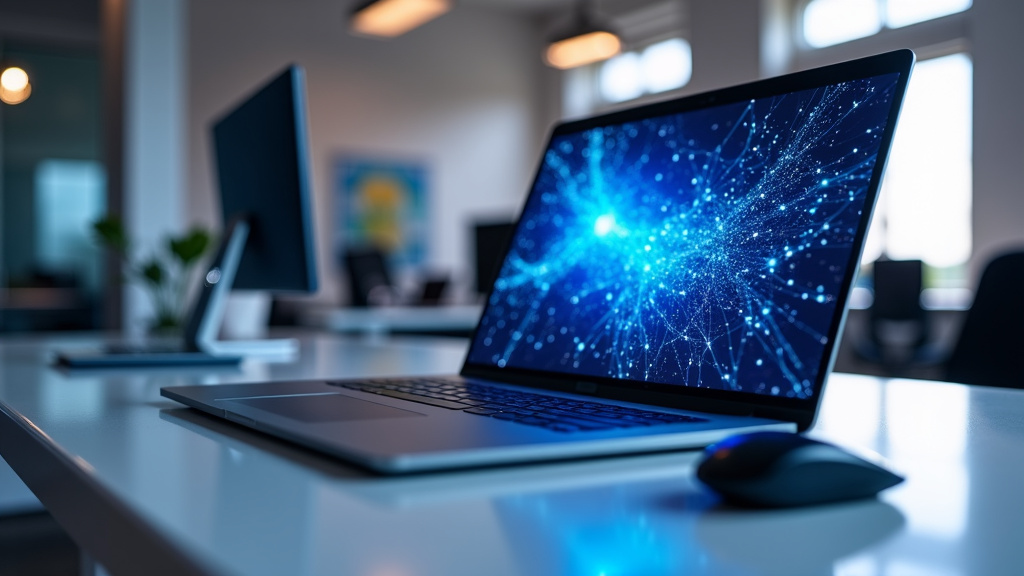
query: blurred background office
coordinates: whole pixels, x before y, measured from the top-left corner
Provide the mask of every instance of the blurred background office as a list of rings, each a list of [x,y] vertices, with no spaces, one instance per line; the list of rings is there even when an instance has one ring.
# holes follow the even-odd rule
[[[836,369],[1007,385],[1024,381],[1017,373],[972,374],[982,352],[1024,346],[1006,338],[1020,332],[1021,310],[991,304],[1018,300],[1024,281],[1020,255],[997,259],[983,281],[982,272],[997,256],[1024,245],[1024,110],[1021,106],[1024,3],[998,0],[429,0],[438,7],[431,20],[388,39],[350,29],[359,0],[0,0],[0,333],[12,337],[35,331],[96,329],[143,333],[153,312],[142,289],[122,284],[124,269],[92,239],[90,224],[103,215],[119,217],[138,246],[147,251],[195,224],[215,229],[219,221],[208,129],[212,121],[286,64],[298,63],[307,69],[318,253],[322,288],[317,295],[280,302],[284,321],[300,321],[308,310],[345,311],[353,304],[443,304],[457,323],[471,323],[490,269],[528,188],[547,130],[554,122],[899,48],[913,48],[919,59],[863,261],[863,273]],[[77,573],[76,548],[44,514],[8,515],[39,506],[5,465],[0,469],[0,573]],[[618,54],[577,67],[557,68],[544,52],[578,23],[581,16],[618,34]],[[347,256],[365,249],[388,290],[361,295],[345,268]],[[982,305],[965,314],[977,289]],[[983,341],[994,333],[1004,348]]]
[[[142,330],[152,310],[138,287],[122,287],[120,268],[91,240],[89,224],[103,214],[120,215],[138,246],[148,247],[195,224],[216,228],[219,219],[208,134],[209,123],[282,66],[295,62],[307,68],[321,290],[316,296],[282,302],[288,321],[301,320],[303,311],[361,303],[345,268],[345,252],[370,246],[383,252],[393,290],[388,303],[477,304],[481,265],[477,236],[513,220],[528,187],[547,131],[554,122],[902,47],[914,48],[919,59],[864,258],[865,269],[854,307],[868,308],[875,260],[919,261],[921,294],[906,296],[929,312],[929,336],[949,348],[961,310],[968,306],[985,262],[1024,241],[1024,196],[1018,187],[1024,179],[1024,115],[1016,101],[1024,80],[1017,57],[1024,49],[1014,24],[1024,21],[1024,5],[996,0],[468,0],[440,4],[434,18],[397,36],[383,37],[351,29],[356,0],[0,0],[0,65],[25,71],[11,76],[0,111],[0,332],[67,329]],[[550,43],[578,23],[580,15],[616,33],[622,46],[612,58],[565,69],[555,67],[544,55]],[[881,361],[869,314],[854,313],[849,342],[840,358],[840,369],[891,371],[891,362]]]

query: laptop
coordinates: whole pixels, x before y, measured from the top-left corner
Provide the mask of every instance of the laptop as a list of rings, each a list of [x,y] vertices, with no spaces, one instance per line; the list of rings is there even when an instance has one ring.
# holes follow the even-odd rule
[[[848,300],[914,58],[912,51],[904,50],[556,125],[553,130],[458,376],[355,379],[164,387],[160,394],[183,404],[383,473],[398,473],[704,447],[733,434],[761,430],[804,431],[813,424],[842,331]]]

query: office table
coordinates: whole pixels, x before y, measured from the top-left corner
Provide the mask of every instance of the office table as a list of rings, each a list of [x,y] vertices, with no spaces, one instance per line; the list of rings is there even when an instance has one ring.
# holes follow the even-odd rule
[[[313,308],[301,314],[300,321],[307,326],[342,333],[375,334],[408,333],[471,333],[477,326],[482,310],[482,305],[466,304],[468,305],[423,306],[399,306],[368,308],[339,308],[335,307]]]
[[[812,436],[882,453],[908,480],[875,499],[795,510],[753,511],[727,508],[694,480],[695,451],[385,478],[184,408],[159,396],[160,386],[300,378],[452,372],[461,364],[465,341],[437,339],[361,339],[330,335],[303,336],[300,361],[283,365],[248,360],[235,370],[64,372],[47,365],[55,348],[88,343],[87,339],[0,340],[0,453],[90,557],[112,574],[334,574],[380,576],[539,575],[778,574],[1010,575],[1024,572],[1024,391],[835,374],[828,385],[821,414]]]

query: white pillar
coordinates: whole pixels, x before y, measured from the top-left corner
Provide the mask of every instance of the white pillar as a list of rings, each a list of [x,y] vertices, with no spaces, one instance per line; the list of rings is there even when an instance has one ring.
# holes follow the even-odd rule
[[[690,0],[690,39],[693,56],[693,72],[691,81],[686,88],[687,92],[693,93],[756,80],[761,76],[761,2],[754,0]]]
[[[124,218],[130,235],[146,254],[162,244],[168,234],[181,232],[184,227],[185,138],[186,106],[186,0],[133,0],[127,5],[125,72]],[[130,286],[124,302],[124,328],[128,334],[137,334],[144,330],[152,310],[146,295],[138,286]]]

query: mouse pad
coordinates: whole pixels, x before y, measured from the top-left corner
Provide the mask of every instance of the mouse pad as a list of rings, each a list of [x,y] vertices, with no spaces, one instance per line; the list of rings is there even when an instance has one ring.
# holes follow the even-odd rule
[[[419,416],[424,416],[419,413],[392,407],[339,394],[308,394],[291,396],[278,396],[262,398],[232,399],[231,402],[256,408],[302,422],[324,422]]]

